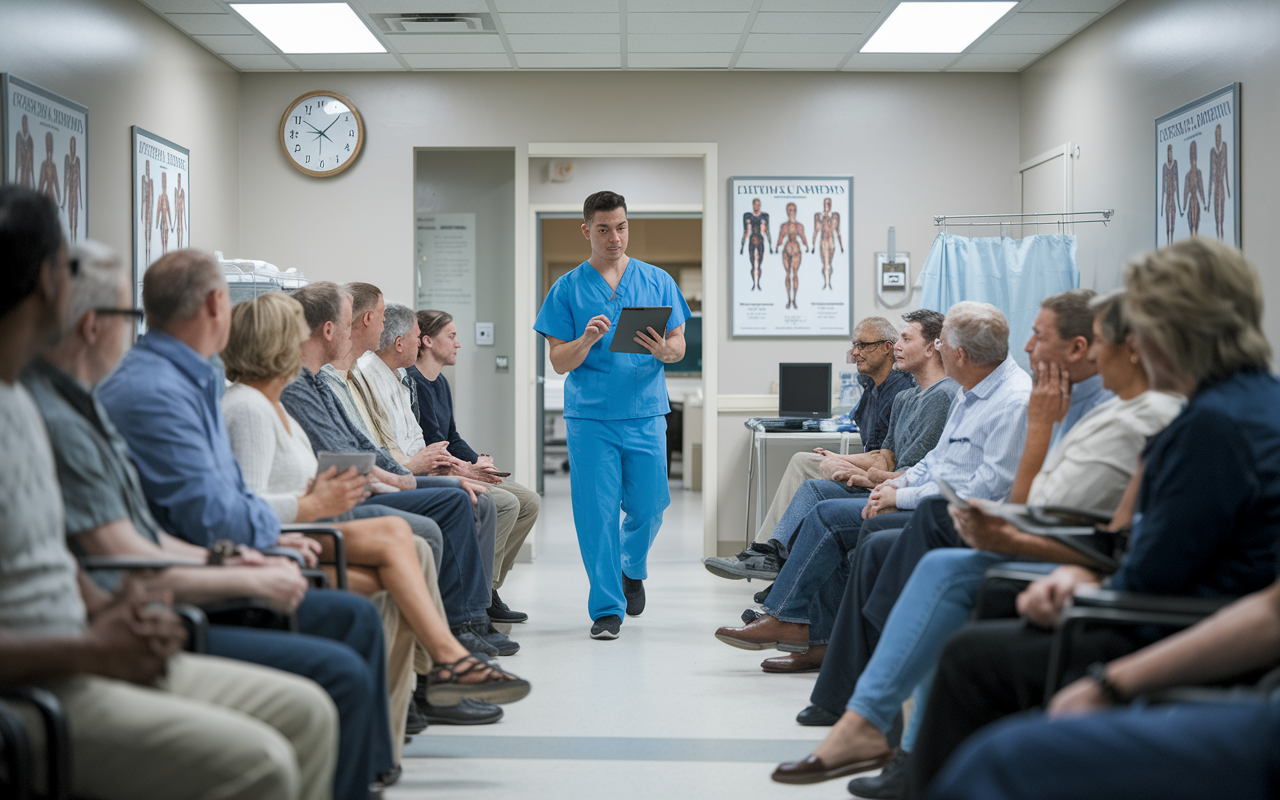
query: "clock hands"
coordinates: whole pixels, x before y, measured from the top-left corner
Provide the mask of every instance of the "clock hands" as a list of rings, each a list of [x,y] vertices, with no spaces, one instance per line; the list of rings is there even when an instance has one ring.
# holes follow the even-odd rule
[[[322,140],[329,140],[332,144],[333,140],[327,136],[327,131],[337,123],[338,119],[336,119],[322,131],[308,121],[304,121],[315,133],[315,139],[318,143],[318,154],[322,154],[322,149],[323,145]]]

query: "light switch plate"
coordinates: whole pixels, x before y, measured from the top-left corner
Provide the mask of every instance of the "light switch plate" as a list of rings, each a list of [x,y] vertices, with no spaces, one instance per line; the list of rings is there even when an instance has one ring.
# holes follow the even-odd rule
[[[494,323],[490,322],[476,322],[476,346],[493,346],[495,342],[494,339]]]
[[[496,370],[500,372],[506,372],[509,368],[509,361],[508,356],[502,355],[504,356],[496,356],[495,360]]]

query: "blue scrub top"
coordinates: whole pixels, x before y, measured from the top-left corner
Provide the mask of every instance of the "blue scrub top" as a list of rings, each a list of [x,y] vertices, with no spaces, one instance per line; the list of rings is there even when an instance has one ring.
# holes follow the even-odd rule
[[[683,325],[691,313],[674,279],[662,269],[631,258],[615,292],[588,261],[556,281],[546,297],[533,328],[542,335],[568,341],[582,337],[588,320],[600,314],[608,315],[611,330],[593,345],[583,363],[567,374],[565,389],[564,417],[600,420],[635,419],[666,415],[670,410],[663,363],[648,354],[612,353],[609,349],[623,308],[637,306],[672,306],[672,311],[667,324],[668,331]],[[630,339],[634,332],[624,332]]]

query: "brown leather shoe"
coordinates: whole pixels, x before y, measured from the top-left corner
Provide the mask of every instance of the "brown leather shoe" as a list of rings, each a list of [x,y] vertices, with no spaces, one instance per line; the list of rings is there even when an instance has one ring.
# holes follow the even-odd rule
[[[798,673],[819,671],[828,645],[813,645],[804,653],[794,653],[784,656],[765,659],[760,665],[765,672],[776,673]]]
[[[803,784],[816,783],[883,767],[893,758],[893,752],[887,752],[873,758],[861,760],[829,768],[822,760],[811,755],[800,761],[781,764],[771,776],[774,781],[789,784]]]
[[[771,615],[765,615],[742,627],[722,627],[715,632],[716,638],[725,643],[738,648],[750,650],[760,650],[774,648],[787,652],[805,652],[808,648],[808,624],[782,622]]]

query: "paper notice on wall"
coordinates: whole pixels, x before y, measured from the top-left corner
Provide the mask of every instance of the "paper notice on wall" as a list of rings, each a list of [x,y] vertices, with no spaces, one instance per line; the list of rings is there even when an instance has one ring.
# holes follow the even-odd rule
[[[418,291],[417,305],[419,309],[432,309],[446,311],[459,320],[474,320],[476,301],[476,259],[475,214],[471,213],[418,214],[416,225],[416,260]]]

